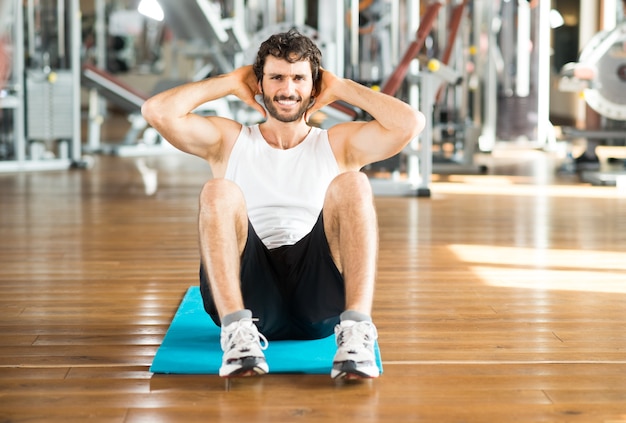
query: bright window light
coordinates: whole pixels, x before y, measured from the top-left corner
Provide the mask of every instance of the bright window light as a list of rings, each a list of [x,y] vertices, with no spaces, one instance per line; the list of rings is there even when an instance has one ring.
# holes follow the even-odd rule
[[[162,9],[157,0],[141,0],[138,6],[138,12],[145,16],[158,21],[162,21],[164,18],[164,13]]]
[[[626,265],[623,251],[556,249],[521,247],[509,247],[489,245],[473,245],[455,244],[447,246],[460,262],[466,263],[471,272],[482,280],[487,285],[506,288],[565,291],[593,292],[626,294],[626,286],[623,282]]]

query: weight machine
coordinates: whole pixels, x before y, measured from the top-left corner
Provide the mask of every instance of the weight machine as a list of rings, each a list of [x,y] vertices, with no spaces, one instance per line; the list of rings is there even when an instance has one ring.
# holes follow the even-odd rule
[[[426,125],[418,140],[414,140],[401,154],[382,162],[373,164],[368,168],[374,172],[382,169],[390,172],[391,178],[372,178],[372,184],[378,194],[401,194],[403,186],[405,195],[429,196],[431,173],[482,173],[486,168],[473,164],[475,150],[478,144],[479,128],[468,117],[469,88],[468,81],[471,72],[466,71],[469,22],[466,18],[470,1],[464,0],[458,3],[430,2],[422,12],[417,35],[394,70],[383,85],[381,92],[402,97],[425,114]],[[406,180],[398,177],[403,170],[406,174]],[[451,146],[452,153],[447,154],[446,146]]]
[[[78,0],[18,1],[3,1],[0,19],[0,42],[5,42],[6,56],[11,61],[7,67],[7,77],[4,86],[0,88],[0,109],[2,124],[0,135],[0,171],[45,170],[63,169],[72,166],[81,166],[80,107],[80,59],[78,55],[80,48],[80,13]]]
[[[184,42],[183,54],[195,61],[195,75],[190,78],[162,78],[148,93],[132,86],[103,68],[107,61],[104,47],[106,38],[106,13],[103,0],[96,0],[96,21],[95,30],[96,45],[95,63],[84,63],[82,74],[82,85],[89,90],[88,149],[93,152],[111,153],[122,156],[135,156],[168,154],[176,150],[165,140],[147,125],[140,112],[143,102],[152,95],[189,81],[203,78],[212,73],[225,73],[234,69],[235,55],[240,53],[247,40],[245,33],[241,29],[241,25],[230,18],[222,18],[222,12],[216,3],[205,0],[199,0],[182,3],[171,0],[159,0],[158,4],[169,28],[178,42]],[[104,119],[106,104],[101,100],[105,100],[128,114],[130,125],[122,143],[114,144],[101,142],[100,127]],[[196,112],[204,114],[216,114],[233,118],[230,102],[226,98],[203,104]],[[136,16],[143,19],[137,11]]]
[[[602,140],[606,143],[621,145],[626,145],[626,19],[610,30],[597,33],[582,50],[578,62],[565,65],[561,71],[561,77],[559,87],[562,91],[582,92],[586,103],[602,117],[602,129],[594,130],[581,130],[573,128],[564,128],[565,135],[569,138],[585,138],[589,140]],[[615,185],[617,177],[626,175],[626,160],[613,158],[609,160],[622,165],[620,170],[616,165],[614,169],[607,168],[596,170],[583,170],[580,174],[581,180],[597,185]]]

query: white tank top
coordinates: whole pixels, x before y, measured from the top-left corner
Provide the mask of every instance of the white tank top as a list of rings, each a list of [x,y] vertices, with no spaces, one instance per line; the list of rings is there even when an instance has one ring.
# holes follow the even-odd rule
[[[248,216],[259,237],[269,249],[294,244],[310,232],[318,217],[323,205],[325,194],[330,183],[339,173],[339,168],[329,143],[327,131],[313,127],[308,135],[299,145],[286,150],[273,148],[264,140],[258,125],[243,127],[233,147],[224,178],[234,182],[242,189],[247,205]]]

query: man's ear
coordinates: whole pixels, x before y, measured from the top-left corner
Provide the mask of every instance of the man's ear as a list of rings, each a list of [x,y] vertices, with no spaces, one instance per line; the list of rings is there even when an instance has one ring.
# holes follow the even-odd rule
[[[257,86],[259,93],[263,94],[263,90],[261,81],[257,81]]]

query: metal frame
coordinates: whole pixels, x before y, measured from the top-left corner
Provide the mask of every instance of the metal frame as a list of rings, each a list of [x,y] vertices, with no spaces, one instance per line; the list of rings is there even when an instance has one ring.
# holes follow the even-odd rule
[[[425,127],[421,134],[410,142],[403,152],[406,156],[407,164],[406,163],[407,178],[403,180],[399,178],[397,172],[393,172],[390,178],[369,178],[375,195],[384,196],[413,196],[430,197],[431,193],[430,188],[432,169],[432,122],[427,118]],[[419,27],[422,22],[420,16],[420,1],[410,1],[406,3],[407,11],[407,39],[414,40],[410,46],[395,72],[384,84],[382,91],[394,95],[406,75],[408,83],[408,103],[413,107],[420,110],[425,110],[427,100],[423,91],[425,86],[421,86],[422,92],[420,92],[420,69],[417,54],[428,32]],[[438,2],[433,2],[429,8],[429,28],[442,5]],[[403,72],[398,73],[398,68],[405,68]]]
[[[506,52],[527,70],[522,71],[521,86],[516,86],[515,92],[520,97],[526,96],[529,81],[526,80],[529,62],[528,51],[518,45],[513,52],[511,46],[506,46],[501,49],[496,35],[501,29],[503,11],[492,3],[482,4],[482,0],[474,0],[474,10],[481,15],[479,21],[474,21],[475,31],[479,28],[486,28],[488,48],[486,59],[483,83],[485,101],[484,106],[484,118],[479,143],[480,150],[490,152],[495,148],[497,143],[510,140],[497,139],[496,123],[499,117],[498,92],[498,72],[505,72],[503,58]],[[511,36],[516,36],[518,41],[527,42],[534,36],[533,44],[537,56],[537,89],[537,101],[534,105],[537,113],[536,136],[526,142],[529,146],[552,150],[555,146],[555,138],[553,132],[553,127],[549,119],[550,87],[550,30],[549,15],[551,6],[549,1],[539,1],[535,7],[536,11],[528,9],[529,5],[525,2],[520,2],[517,7],[518,15],[517,32],[510,25],[505,28]],[[532,18],[536,19],[536,32],[529,31]],[[504,79],[505,86],[512,81]]]
[[[34,160],[26,158],[27,142],[25,131],[27,114],[25,100],[25,50],[24,15],[21,0],[12,1],[14,21],[13,30],[13,52],[12,71],[16,94],[0,100],[0,108],[14,108],[14,125],[13,129],[15,152],[15,160],[0,161],[0,172],[60,170],[81,164],[80,90],[80,59],[79,55],[81,40],[81,20],[79,4],[78,0],[69,0],[70,13],[69,32],[71,47],[70,69],[72,81],[72,109],[71,113],[72,124],[70,144],[71,148],[68,149],[69,157],[65,158]],[[27,6],[27,16],[31,16],[33,9],[33,1],[28,1]],[[28,43],[28,48],[32,50],[35,47],[31,37]],[[28,32],[32,31],[32,25],[26,25]],[[62,3],[67,0],[58,0]],[[64,32],[63,37],[67,36]],[[62,38],[60,42],[64,42]]]

